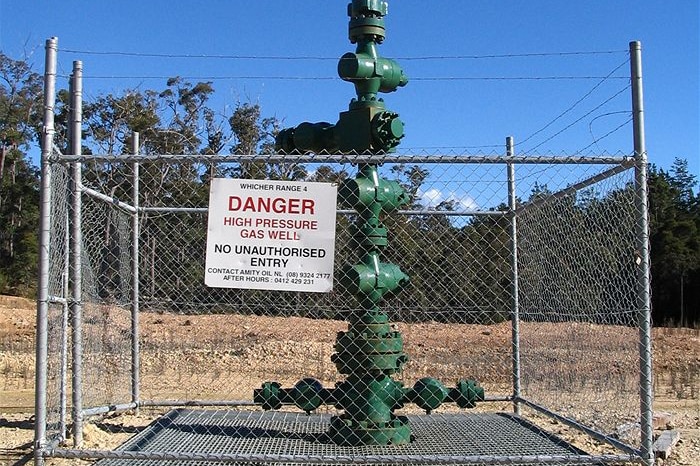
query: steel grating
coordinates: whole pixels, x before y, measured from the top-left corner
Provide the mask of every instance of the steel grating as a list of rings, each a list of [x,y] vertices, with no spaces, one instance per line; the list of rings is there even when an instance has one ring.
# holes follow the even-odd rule
[[[489,457],[510,458],[507,464],[517,464],[517,459],[530,456],[553,457],[570,457],[588,455],[580,449],[512,414],[502,413],[409,415],[414,439],[410,444],[402,446],[383,446],[341,447],[330,442],[325,434],[331,415],[282,412],[257,412],[243,411],[176,409],[157,420],[119,447],[116,452],[138,452],[169,453],[158,459],[104,459],[96,463],[101,466],[206,466],[212,464],[211,457],[229,455],[229,465],[231,455],[241,458],[246,456],[262,458],[266,455],[291,455],[295,465],[307,458],[317,464],[334,464],[333,457],[352,458],[352,462],[362,463],[362,457],[425,457],[425,461],[411,461],[415,464],[432,464],[431,458],[442,457],[441,464],[446,457]],[[181,460],[174,460],[172,456],[181,456]],[[260,461],[254,464],[274,464]]]

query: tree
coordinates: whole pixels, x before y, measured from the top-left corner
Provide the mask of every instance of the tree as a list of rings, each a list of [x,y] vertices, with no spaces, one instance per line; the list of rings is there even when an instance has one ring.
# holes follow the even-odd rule
[[[36,236],[38,225],[39,186],[38,171],[28,158],[27,153],[32,142],[36,141],[36,130],[41,120],[41,77],[32,71],[26,61],[11,59],[0,52],[0,226],[0,293],[6,293],[30,296],[34,294],[35,288],[38,254],[38,242]]]
[[[232,147],[232,153],[241,155],[254,154],[268,155],[274,153],[274,145],[275,137],[280,129],[279,121],[275,118],[262,118],[260,104],[239,103],[229,121],[230,128],[235,142]],[[241,163],[236,175],[243,178],[256,179],[288,180],[298,180],[305,179],[308,174],[304,166],[295,162],[283,163],[267,163],[263,161]]]
[[[693,190],[697,184],[696,176],[689,173],[688,168],[688,163],[686,159],[675,158],[670,171],[671,175],[670,184],[677,192],[679,208],[680,207],[687,210],[692,209],[694,204],[696,205],[698,201],[698,197],[694,194]]]
[[[411,270],[413,284],[386,304],[410,310],[401,319],[415,319],[411,309],[431,309],[429,317],[443,320],[492,322],[506,318],[509,284],[508,219],[493,217],[475,218],[459,228],[448,215],[391,215],[384,220],[390,236],[385,258]],[[221,115],[208,106],[214,90],[210,82],[192,83],[177,77],[169,79],[162,90],[128,90],[119,94],[101,95],[83,106],[83,154],[129,154],[134,130],[140,133],[142,154],[271,154],[280,121],[263,116],[259,104],[239,103],[230,115]],[[23,61],[0,55],[0,293],[32,295],[36,281],[39,174],[26,154],[37,141],[41,124],[41,78]],[[615,262],[622,254],[610,239],[610,223],[594,220],[626,216],[633,192],[629,187],[605,193],[586,192],[553,201],[547,185],[535,184],[528,202],[542,206],[527,210],[533,229],[528,240],[541,241],[542,263],[578,278],[577,290],[562,290],[572,296],[583,289],[592,309],[614,306],[616,297],[598,283],[605,281],[632,286],[634,266]],[[656,323],[675,322],[690,324],[700,321],[700,202],[695,175],[689,173],[687,161],[678,158],[668,172],[651,166],[649,171],[653,316]],[[202,274],[206,221],[202,212],[154,213],[140,213],[142,286],[146,300],[170,302],[180,310],[184,300],[213,305],[216,301],[264,304],[256,291],[205,289]],[[327,165],[271,162],[261,161],[221,164],[170,162],[166,160],[141,164],[140,204],[144,207],[206,207],[210,178],[231,176],[260,179],[341,182],[349,172]],[[84,195],[85,247],[101,277],[96,286],[97,294],[106,299],[121,299],[128,276],[128,214],[113,205]],[[83,183],[113,198],[131,200],[132,165],[117,161],[105,164],[90,161],[83,164]],[[388,178],[397,178],[410,195],[410,210],[423,210],[422,188],[431,173],[420,165],[393,164]],[[303,299],[313,316],[325,316],[325,309],[348,297],[333,295],[321,300],[280,292],[278,309],[292,309]],[[57,148],[67,154],[67,130],[69,122],[68,92],[59,90],[56,111]],[[351,216],[339,216],[338,264],[352,262],[355,252],[348,247]],[[541,277],[534,277],[544,299],[552,287]],[[552,243],[552,231],[569,231],[571,239]],[[453,210],[455,201],[446,200],[432,210]],[[561,218],[545,210],[555,207],[567,215]],[[160,240],[175,231],[177,240],[170,242]],[[580,238],[592,238],[595,247],[582,243]]]
[[[240,106],[229,121],[208,107],[208,101],[214,90],[210,83],[192,83],[177,77],[168,80],[164,91],[130,90],[122,94],[101,96],[84,106],[84,153],[96,152],[116,155],[130,152],[133,131],[141,133],[141,154],[217,154],[233,145],[247,144],[258,130],[259,107],[254,108],[258,114],[244,111],[248,106]],[[153,214],[145,211],[140,215],[142,286],[147,301],[181,303],[187,287],[203,287],[203,271],[201,265],[206,235],[205,224],[201,214],[185,213]],[[141,206],[149,208],[176,207],[202,208],[207,205],[209,181],[213,176],[230,176],[239,169],[206,165],[201,162],[161,162],[142,163],[140,169],[141,187],[139,199]],[[119,299],[122,294],[122,278],[128,251],[124,250],[123,226],[125,221],[124,214],[113,206],[103,202],[85,210],[85,221],[102,226],[86,232],[86,245],[99,244],[101,249],[92,253],[100,258],[100,279],[96,293],[104,299]],[[132,174],[131,165],[115,162],[100,164],[90,161],[84,164],[83,177],[85,183],[113,198],[131,199]],[[173,231],[177,232],[173,242],[161,241]]]
[[[700,320],[700,250],[700,194],[693,193],[697,182],[687,169],[687,161],[676,159],[669,173],[652,165],[649,171],[650,230],[653,316],[656,323],[676,322],[682,325],[692,325]]]

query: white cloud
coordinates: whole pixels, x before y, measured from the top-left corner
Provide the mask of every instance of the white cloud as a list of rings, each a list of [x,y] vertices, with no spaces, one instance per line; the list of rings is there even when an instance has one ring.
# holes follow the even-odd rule
[[[447,195],[442,191],[436,188],[432,188],[424,192],[422,190],[418,192],[422,203],[428,210],[435,207],[444,201],[450,201],[454,202],[456,211],[467,210],[474,210],[479,208],[478,204],[473,198],[466,194],[458,195],[457,193],[451,192],[447,193]]]
[[[433,188],[421,194],[421,198],[424,204],[430,207],[433,207],[440,203],[443,199],[443,195],[441,191],[437,189]]]
[[[460,198],[455,197],[453,198],[460,206],[462,210],[475,210],[479,208],[477,202],[469,196],[465,195]]]

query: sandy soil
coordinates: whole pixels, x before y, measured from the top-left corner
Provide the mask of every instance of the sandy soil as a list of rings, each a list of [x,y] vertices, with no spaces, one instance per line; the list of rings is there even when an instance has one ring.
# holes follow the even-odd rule
[[[223,387],[228,399],[249,398],[252,389],[269,378],[290,384],[306,373],[313,373],[329,386],[338,378],[330,357],[337,332],[347,328],[344,322],[305,319],[231,315],[186,316],[144,312],[142,319],[142,347],[143,399],[153,399],[164,394],[173,399],[202,399],[221,395]],[[487,392],[507,393],[508,379],[510,328],[508,323],[490,326],[425,323],[396,325],[404,336],[412,360],[402,377],[412,380],[427,375],[450,381],[456,372],[484,380]],[[21,465],[32,462],[35,304],[25,299],[0,296],[0,465]],[[688,329],[659,329],[653,332],[655,412],[669,414],[659,418],[657,434],[666,429],[680,431],[681,439],[663,465],[700,465],[700,331]],[[606,378],[623,387],[630,385],[628,374],[634,374],[636,361],[617,358],[617,351],[629,344],[629,329],[578,324],[563,331],[548,324],[524,324],[526,334],[538,336],[529,343],[531,355],[549,377],[559,375],[575,361],[583,377],[607,367]],[[124,363],[123,334],[129,323],[128,316],[118,310],[101,308],[86,311],[86,338],[96,338],[106,368]],[[83,436],[87,448],[109,449],[125,441],[137,429],[160,415],[163,411],[143,409],[138,415],[132,413],[108,416],[87,425]],[[609,452],[608,447],[549,419],[533,417],[549,431],[590,452]],[[576,348],[576,336],[586,334],[588,340],[599,340],[606,350],[591,361],[581,362],[587,348]],[[110,389],[117,390],[118,376],[106,369],[99,379],[108,398]],[[605,412],[596,414],[614,423],[619,407],[606,405]],[[571,376],[566,380],[560,380],[557,389],[564,390],[584,380]],[[464,351],[466,346],[469,352],[469,364],[456,365],[454,355]],[[50,459],[48,465],[78,464],[82,461]],[[620,423],[620,436],[634,427]],[[230,385],[233,374],[248,374]],[[569,405],[556,406],[565,411]],[[505,405],[496,409],[510,409]]]

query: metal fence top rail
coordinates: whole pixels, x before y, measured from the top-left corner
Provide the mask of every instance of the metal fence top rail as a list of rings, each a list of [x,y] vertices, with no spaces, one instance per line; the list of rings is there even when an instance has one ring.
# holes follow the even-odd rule
[[[56,155],[52,160],[56,162],[87,162],[91,161],[108,162],[174,162],[193,161],[217,163],[234,163],[260,161],[275,163],[416,163],[447,164],[451,163],[470,164],[501,164],[505,163],[524,164],[589,164],[633,166],[636,158],[630,155],[608,156],[562,155],[526,155],[510,156],[506,155],[434,154],[429,155],[397,154],[300,154],[293,155],[283,154],[244,154],[240,155],[164,154],[135,155],[131,154],[97,154],[95,155]]]

